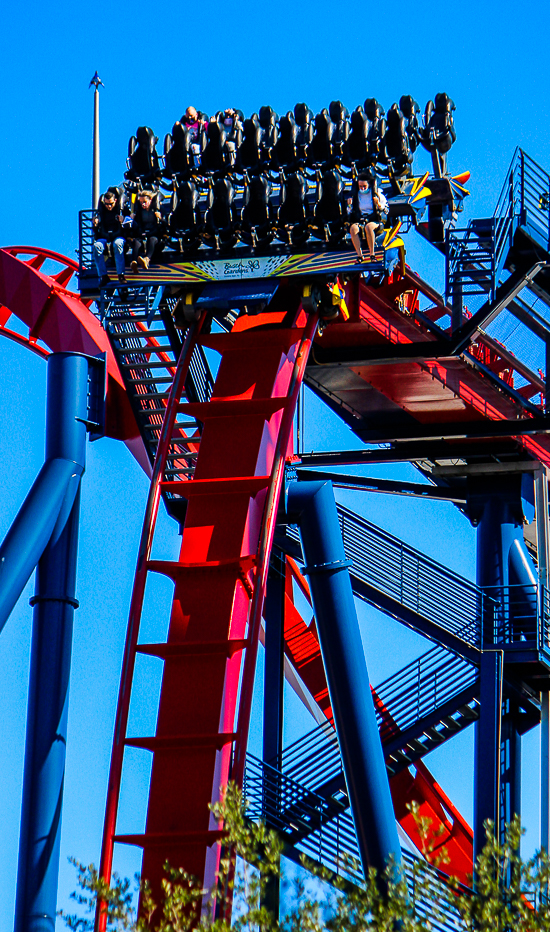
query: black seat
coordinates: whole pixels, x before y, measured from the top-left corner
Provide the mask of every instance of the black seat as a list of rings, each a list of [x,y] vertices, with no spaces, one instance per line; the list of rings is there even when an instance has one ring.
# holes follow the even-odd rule
[[[191,146],[191,137],[187,128],[177,121],[172,128],[172,133],[165,136],[164,145],[164,157],[165,167],[163,173],[165,178],[182,180],[190,176],[194,163],[194,158]]]
[[[298,171],[281,178],[281,186],[280,201],[277,220],[277,237],[290,245],[297,245],[306,241],[309,235],[308,221],[309,217],[309,207],[307,201],[307,183],[303,175]]]
[[[231,166],[231,156],[226,144],[226,134],[224,129],[215,119],[208,124],[207,137],[207,143],[200,159],[200,169],[202,174],[226,173]]]
[[[274,226],[275,212],[270,200],[272,189],[271,183],[266,175],[256,175],[245,184],[244,199],[244,204],[241,214],[241,237],[243,241],[252,245],[266,245],[272,241],[275,230]]]
[[[331,142],[332,153],[337,162],[344,162],[346,165],[348,161],[347,150],[347,146],[350,130],[349,117],[349,113],[341,101],[337,100],[331,102],[329,106],[329,112],[330,118],[334,126]]]
[[[345,224],[347,217],[347,207],[344,195],[344,185],[340,174],[336,168],[326,171],[318,185],[317,194],[317,201],[314,211],[314,222],[311,226],[311,230],[314,236],[323,240],[327,243],[335,244],[344,237],[345,229]]]
[[[328,167],[331,161],[332,155],[332,138],[334,129],[334,125],[331,120],[327,109],[325,108],[315,117],[314,130],[314,134],[308,148],[307,162],[310,167]]]
[[[171,211],[169,219],[169,231],[170,239],[177,242],[180,252],[197,247],[200,242],[200,236],[202,228],[202,223],[199,202],[200,195],[196,184],[190,180],[185,180],[179,184],[171,199]]]
[[[410,148],[406,127],[405,117],[395,102],[390,108],[387,115],[386,130],[384,135],[381,156],[382,161],[387,165],[390,177],[397,178],[410,174],[410,168],[413,158]]]
[[[350,132],[347,143],[347,159],[350,164],[355,164],[358,169],[365,167],[368,162],[368,138],[370,126],[367,116],[361,107],[357,107],[355,111],[351,114],[350,123]]]
[[[257,120],[256,113],[252,117],[245,120],[243,126],[243,138],[237,153],[235,167],[236,171],[241,173],[245,171],[251,174],[257,173],[262,170],[264,154],[262,148],[262,131]]]
[[[266,164],[271,161],[271,157],[278,138],[278,114],[269,106],[262,106],[259,112],[259,123],[262,134],[262,148],[265,152],[265,158]]]
[[[421,131],[421,141],[423,145],[431,154],[435,173],[438,178],[446,173],[446,155],[456,140],[456,133],[454,127],[453,113],[456,108],[452,99],[445,93],[440,93],[435,96],[435,104],[430,100],[426,105],[424,117],[424,127]]]
[[[420,129],[418,115],[420,111],[419,103],[410,95],[405,95],[400,98],[399,107],[405,117],[406,123],[406,129],[409,141],[410,150],[413,154],[418,146],[420,139]]]
[[[308,156],[309,146],[312,140],[314,132],[313,121],[313,113],[305,103],[297,103],[294,108],[294,116],[296,124],[298,128],[298,133],[296,142],[298,158],[300,164],[305,164]]]
[[[156,146],[158,139],[150,127],[142,126],[137,129],[136,136],[130,137],[128,148],[128,169],[124,176],[129,180],[137,182],[143,187],[157,185],[161,177],[161,171]]]
[[[279,124],[279,135],[274,150],[274,167],[290,172],[294,171],[297,167],[298,155],[297,145],[298,129],[293,114],[290,110],[285,116],[281,117]]]
[[[368,151],[371,164],[376,164],[381,158],[383,138],[385,134],[386,127],[384,118],[385,112],[383,108],[375,98],[367,98],[364,103],[364,111],[369,122],[368,143]]]
[[[216,113],[216,120],[225,132],[225,141],[231,164],[234,165],[236,160],[237,152],[241,144],[243,136],[243,129],[244,115],[241,110],[232,109],[232,113],[227,110]]]
[[[209,181],[208,204],[203,231],[203,238],[207,244],[213,246],[217,249],[230,248],[237,242],[236,221],[234,201],[235,195],[234,187],[229,178],[225,177]]]

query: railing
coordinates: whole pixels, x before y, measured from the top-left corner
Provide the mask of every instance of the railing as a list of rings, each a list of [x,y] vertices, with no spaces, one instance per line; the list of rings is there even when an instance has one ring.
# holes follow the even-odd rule
[[[485,644],[496,644],[504,650],[530,649],[550,652],[550,592],[542,585],[514,585],[506,587],[484,587],[484,591],[490,596],[483,623]]]
[[[353,579],[364,582],[419,615],[477,648],[481,646],[481,619],[489,596],[476,586],[388,533],[342,506],[337,505],[346,557],[354,562],[350,573]],[[365,598],[360,591],[355,591],[359,597]]]
[[[255,821],[260,820],[279,833],[287,846],[285,853],[296,858],[301,854],[327,868],[337,876],[358,886],[364,882],[353,820],[349,812],[339,811],[335,804],[331,804],[251,755],[248,755],[243,790],[247,818]],[[461,927],[458,915],[453,908],[444,874],[406,850],[402,850],[403,865],[412,904],[418,916],[426,917],[433,932],[457,932]],[[471,895],[469,888],[460,886],[460,892]],[[422,880],[420,891],[418,884],[419,876]],[[434,903],[439,903],[439,909],[434,908]],[[428,887],[428,898],[424,898]]]
[[[514,154],[485,237],[479,234],[479,221],[471,221],[468,228],[449,231],[447,241],[446,294],[450,297],[459,290],[465,295],[486,294],[490,302],[494,300],[501,272],[518,225],[526,227],[546,250],[550,249],[550,175],[519,147]]]
[[[409,664],[377,686],[373,693],[375,709],[382,742],[386,742],[428,717],[432,713],[447,706],[455,698],[461,696],[475,684],[478,678],[477,668],[446,650],[436,647]],[[285,748],[282,755],[281,768],[285,775],[305,786],[319,788],[328,784],[341,774],[342,766],[337,739],[333,728],[327,721]]]
[[[94,236],[93,225],[93,219],[97,212],[95,209],[79,211],[79,269],[80,273],[94,270],[93,251]]]

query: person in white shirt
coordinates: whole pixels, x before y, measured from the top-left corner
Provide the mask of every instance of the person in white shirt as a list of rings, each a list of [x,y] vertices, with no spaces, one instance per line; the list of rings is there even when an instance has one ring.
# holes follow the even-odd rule
[[[358,262],[363,262],[365,258],[362,251],[361,241],[362,237],[366,240],[370,259],[374,258],[375,240],[376,233],[383,229],[383,220],[387,214],[388,204],[385,195],[378,190],[375,175],[371,172],[364,172],[359,174],[356,184],[352,187],[352,197],[348,201],[348,207],[350,211],[350,217],[353,221],[350,228],[350,236],[358,258]]]

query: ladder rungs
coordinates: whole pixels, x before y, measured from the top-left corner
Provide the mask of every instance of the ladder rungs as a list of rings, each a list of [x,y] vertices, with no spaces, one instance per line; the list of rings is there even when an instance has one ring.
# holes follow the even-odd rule
[[[235,740],[237,733],[227,733],[194,734],[125,738],[125,746],[152,751],[200,747],[213,747],[219,749]]]
[[[161,483],[161,488],[165,491],[173,491],[187,498],[196,495],[231,494],[247,494],[254,495],[261,490],[267,488],[270,482],[270,476],[255,476],[253,477],[230,477],[226,478],[193,480],[187,483],[167,482]]]
[[[169,659],[188,656],[188,655],[219,654],[230,656],[239,651],[245,649],[248,643],[247,639],[236,639],[220,641],[192,641],[179,643],[138,644],[135,650],[139,653],[164,659]]]
[[[220,830],[207,830],[202,832],[198,831],[194,832],[177,832],[167,833],[163,832],[127,835],[117,835],[113,836],[113,841],[120,843],[138,846],[144,848],[167,846],[179,846],[204,844],[208,847],[223,837],[223,832]]]

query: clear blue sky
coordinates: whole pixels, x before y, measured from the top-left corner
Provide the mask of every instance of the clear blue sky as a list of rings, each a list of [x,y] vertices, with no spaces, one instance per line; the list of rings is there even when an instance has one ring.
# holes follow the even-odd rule
[[[541,165],[550,168],[549,97],[544,57],[550,9],[544,0],[529,2],[395,3],[383,5],[312,3],[179,4],[113,3],[107,5],[11,4],[3,13],[0,62],[4,140],[0,153],[3,209],[0,213],[0,245],[39,245],[73,256],[77,243],[77,212],[90,206],[92,93],[87,84],[97,68],[106,88],[101,93],[102,186],[122,179],[128,138],[140,124],[150,124],[161,139],[190,102],[208,113],[232,104],[247,113],[269,103],[281,114],[303,99],[316,111],[338,97],[351,109],[373,95],[386,106],[411,92],[421,104],[441,90],[455,99],[458,140],[449,158],[453,171],[471,170],[469,215],[491,213],[515,146],[523,146]],[[75,879],[65,860],[70,854],[88,862],[98,860],[113,718],[136,548],[147,487],[146,479],[123,446],[107,439],[88,446],[88,468],[84,478],[78,585],[79,608],[75,621],[59,904],[64,906]],[[29,586],[0,638],[0,736],[3,760],[0,769],[0,932],[12,930],[30,639]],[[3,538],[43,459],[45,363],[4,340],[0,360],[2,375],[0,453],[3,496],[0,533]],[[450,505],[346,493],[342,500],[379,524],[468,576],[473,576],[475,535],[465,519]],[[371,679],[376,683],[430,646],[373,611],[359,607]],[[426,761],[457,806],[471,818],[472,728]],[[538,844],[538,737],[535,731],[524,739],[524,818],[529,848]],[[306,447],[351,446],[349,431],[310,398]],[[132,790],[123,798],[124,830],[140,825],[147,774],[146,755],[135,754]],[[442,263],[425,245],[407,242],[409,263],[436,286],[442,285]],[[139,727],[154,727],[154,698],[158,678],[153,664],[143,668],[144,701],[131,712]],[[167,519],[160,520],[158,554],[174,555],[178,544]],[[119,870],[131,874],[139,862],[132,848],[119,854]],[[161,614],[157,602],[148,615],[152,631]],[[421,153],[417,165],[429,167],[426,155]]]

